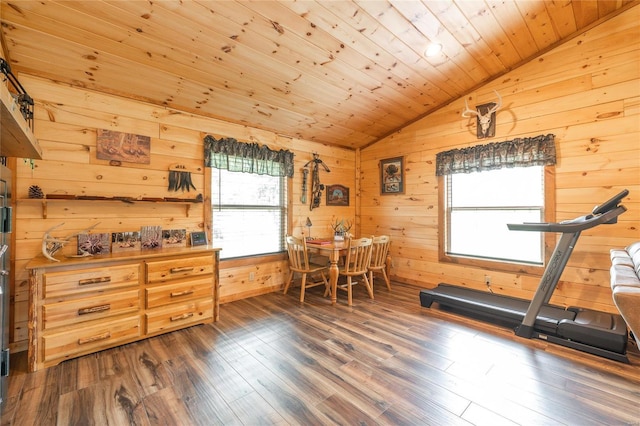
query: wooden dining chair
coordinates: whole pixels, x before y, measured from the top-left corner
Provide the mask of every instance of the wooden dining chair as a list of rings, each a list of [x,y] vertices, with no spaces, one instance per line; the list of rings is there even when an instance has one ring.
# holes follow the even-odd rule
[[[369,268],[369,279],[372,291],[374,287],[374,273],[381,273],[385,281],[388,290],[391,290],[390,281],[387,272],[387,258],[391,240],[389,236],[385,235],[373,236],[373,242],[371,262]]]
[[[300,302],[304,302],[305,289],[321,285],[325,285],[325,295],[330,291],[329,283],[325,272],[328,272],[328,264],[321,265],[310,262],[305,238],[299,238],[292,236],[286,236],[287,249],[288,253],[290,273],[284,289],[284,294],[286,294],[293,279],[295,273],[301,273],[301,283]],[[320,274],[321,281],[315,281],[307,282],[307,275]]]
[[[367,276],[369,267],[371,260],[373,238],[361,238],[359,239],[349,239],[348,241],[345,260],[343,265],[339,267],[339,274],[346,277],[346,284],[338,284],[337,289],[346,290],[348,294],[348,305],[352,307],[352,286],[358,283],[352,280],[355,277],[361,277],[366,287],[371,299],[375,298]]]

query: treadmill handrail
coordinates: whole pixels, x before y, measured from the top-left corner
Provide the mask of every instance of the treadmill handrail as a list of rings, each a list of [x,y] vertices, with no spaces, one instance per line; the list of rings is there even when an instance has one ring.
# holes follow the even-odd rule
[[[511,224],[507,224],[509,230],[527,231],[550,232],[573,233],[594,227],[601,224],[614,223],[616,218],[627,210],[625,206],[621,205],[600,215],[586,215],[570,220],[558,223],[533,223]]]

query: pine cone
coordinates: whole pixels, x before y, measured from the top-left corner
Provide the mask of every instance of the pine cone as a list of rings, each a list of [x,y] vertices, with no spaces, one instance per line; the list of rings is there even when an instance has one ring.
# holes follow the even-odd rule
[[[42,190],[39,186],[35,185],[33,185],[29,187],[28,197],[32,199],[40,199],[44,198],[44,194]]]

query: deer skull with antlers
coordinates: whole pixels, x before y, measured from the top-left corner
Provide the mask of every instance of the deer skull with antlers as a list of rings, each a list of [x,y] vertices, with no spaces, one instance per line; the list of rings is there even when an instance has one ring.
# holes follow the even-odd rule
[[[489,132],[492,122],[495,117],[495,112],[502,107],[502,99],[499,93],[494,90],[494,92],[498,98],[497,102],[481,105],[477,107],[477,110],[471,110],[468,105],[466,98],[465,101],[465,109],[462,113],[462,117],[468,118],[473,115],[477,116],[477,124],[478,128],[477,133],[477,137],[480,138],[491,137],[495,135],[495,126],[494,128],[494,132]],[[486,112],[482,112],[483,108],[486,108]]]

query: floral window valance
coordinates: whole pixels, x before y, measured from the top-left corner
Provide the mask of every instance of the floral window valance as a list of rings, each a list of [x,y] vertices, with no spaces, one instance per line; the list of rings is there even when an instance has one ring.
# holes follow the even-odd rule
[[[517,138],[511,141],[499,142],[442,152],[436,154],[436,175],[440,176],[458,173],[468,173],[499,169],[503,167],[521,167],[541,165],[556,165],[556,153],[553,133],[529,138]]]
[[[224,169],[236,172],[242,172],[259,174],[263,175],[292,177],[294,172],[293,159],[294,155],[291,151],[285,150],[273,151],[263,144],[262,146],[256,143],[247,143],[239,142],[233,138],[222,138],[218,140],[208,134],[204,139],[204,150],[205,166],[213,168]]]

